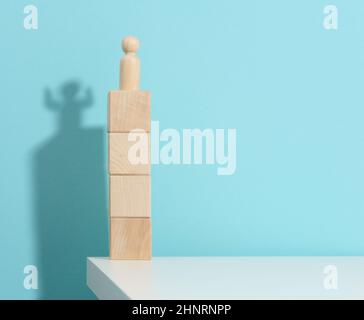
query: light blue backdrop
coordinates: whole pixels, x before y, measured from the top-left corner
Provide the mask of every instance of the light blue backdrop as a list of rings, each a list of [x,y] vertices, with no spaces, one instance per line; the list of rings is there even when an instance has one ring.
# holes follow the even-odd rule
[[[106,150],[107,91],[117,88],[121,38],[131,33],[141,39],[142,87],[153,93],[152,119],[160,121],[161,128],[237,128],[237,172],[231,176],[217,176],[215,166],[154,166],[152,172],[153,255],[364,255],[364,81],[364,1],[330,1],[339,8],[339,31],[323,30],[323,9],[327,1],[312,0],[290,1],[164,1],[160,0],[116,1],[6,1],[1,4],[0,109],[0,209],[0,298],[53,298],[52,292],[44,290],[45,282],[52,283],[59,297],[92,298],[85,286],[83,257],[77,257],[78,244],[86,241],[82,234],[93,235],[95,250],[88,248],[87,255],[107,254],[105,247],[107,235],[96,222],[107,217],[102,209],[99,216],[88,218],[88,211],[76,206],[66,220],[63,215],[64,206],[79,201],[85,203],[92,197],[105,199],[106,163],[97,150]],[[82,127],[94,130],[99,148],[92,154],[91,139],[87,159],[83,152],[82,133],[75,142],[65,127],[60,141],[50,140],[58,129],[57,114],[48,111],[47,92],[51,92],[54,100],[60,99],[59,88],[72,79],[80,84],[80,98],[88,87],[93,97],[92,106],[82,112]],[[26,290],[23,286],[23,267],[30,264],[39,266],[40,290]],[[39,30],[31,31],[23,29],[24,6],[31,3],[39,9]],[[66,186],[96,175],[102,193],[93,188],[90,198],[83,187],[70,189]],[[63,257],[73,248],[78,269],[68,284],[66,280],[72,270],[62,265]],[[44,262],[42,256],[48,255],[51,260]],[[89,161],[85,170],[81,161]]]

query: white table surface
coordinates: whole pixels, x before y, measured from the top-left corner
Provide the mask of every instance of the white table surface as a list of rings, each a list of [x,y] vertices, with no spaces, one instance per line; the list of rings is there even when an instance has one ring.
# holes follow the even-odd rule
[[[87,284],[99,299],[174,299],[178,300],[193,299],[364,299],[364,257],[156,257],[149,261],[142,261],[126,260],[112,261],[107,258],[87,258]],[[337,270],[337,289],[333,289],[333,283],[329,281],[329,289],[327,289],[327,277],[333,276],[333,270]],[[335,266],[329,268],[330,276],[324,273],[327,266]]]

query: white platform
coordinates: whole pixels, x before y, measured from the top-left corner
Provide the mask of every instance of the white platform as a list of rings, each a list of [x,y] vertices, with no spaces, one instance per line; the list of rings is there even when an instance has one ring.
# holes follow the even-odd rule
[[[364,257],[157,257],[150,261],[112,261],[107,258],[88,258],[87,265],[87,284],[99,299],[228,299],[364,299]],[[337,289],[326,289],[334,287],[332,280],[335,275],[337,269]],[[329,265],[327,271],[330,275],[325,274],[325,269]]]

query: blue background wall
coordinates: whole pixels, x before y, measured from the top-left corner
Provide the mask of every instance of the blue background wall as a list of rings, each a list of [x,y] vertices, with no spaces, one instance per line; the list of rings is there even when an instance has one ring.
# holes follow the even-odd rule
[[[152,120],[160,120],[160,128],[237,128],[237,172],[231,176],[217,176],[215,166],[153,166],[153,249],[155,255],[364,255],[364,132],[363,128],[364,112],[363,77],[364,71],[364,5],[362,1],[330,1],[339,8],[339,31],[323,30],[323,9],[327,1],[312,0],[308,1],[161,1],[12,1],[8,0],[1,3],[0,16],[1,53],[0,60],[0,178],[0,298],[41,298],[64,297],[93,298],[84,284],[84,255],[107,255],[106,204],[106,159],[102,150],[106,151],[106,99],[108,90],[117,88],[121,38],[131,33],[141,39],[142,87],[153,92]],[[88,103],[90,108],[80,111],[82,131],[73,131],[71,119],[62,122],[61,115],[51,111],[50,91],[54,100],[63,100],[61,91],[71,80],[79,86],[80,100],[89,91],[92,97]],[[23,267],[33,263],[39,268],[40,290],[24,290]],[[31,3],[39,9],[39,29],[31,32],[23,28],[24,6]],[[79,248],[90,239],[92,245],[83,251]],[[98,200],[90,205],[85,205],[93,198]]]

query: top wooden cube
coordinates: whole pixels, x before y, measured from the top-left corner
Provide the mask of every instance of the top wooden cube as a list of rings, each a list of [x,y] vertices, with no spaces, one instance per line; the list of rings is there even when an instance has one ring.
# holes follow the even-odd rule
[[[150,132],[150,92],[135,90],[131,91],[116,90],[114,91],[110,91],[108,97],[108,103],[109,107],[108,112],[108,132],[129,132],[134,129],[142,129],[147,132]]]

